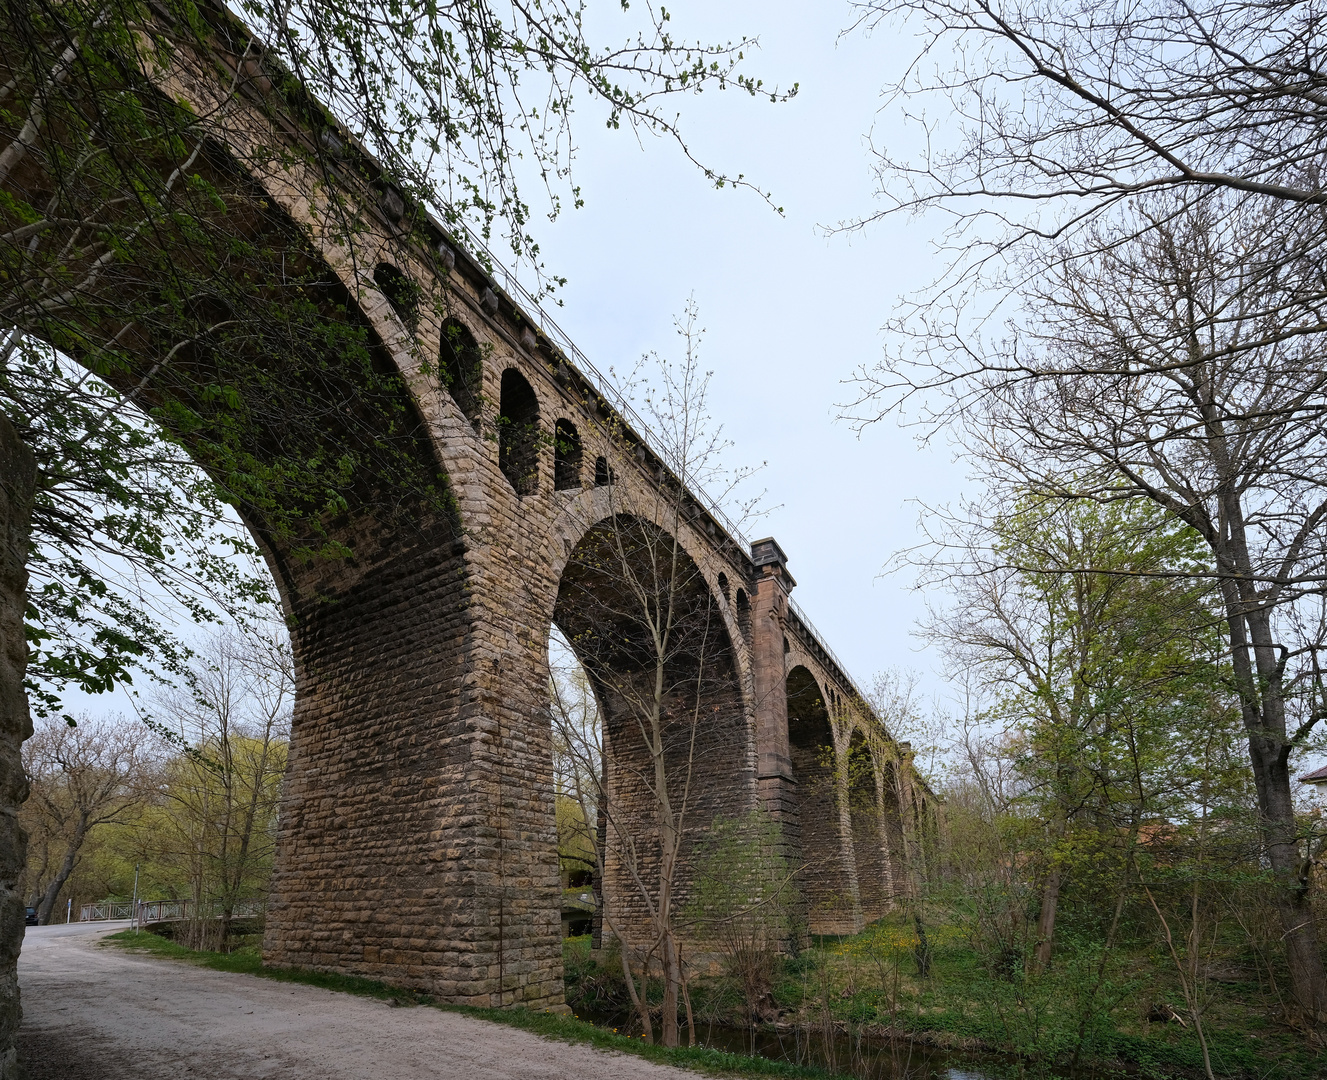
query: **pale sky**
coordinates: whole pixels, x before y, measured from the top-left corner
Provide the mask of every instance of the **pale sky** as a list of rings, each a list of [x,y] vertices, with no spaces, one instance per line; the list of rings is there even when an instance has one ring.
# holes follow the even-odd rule
[[[605,129],[603,110],[583,99],[577,116],[575,177],[587,204],[549,224],[527,189],[548,271],[569,279],[554,317],[599,369],[630,369],[644,352],[681,353],[672,320],[694,296],[706,334],[701,361],[715,372],[709,404],[733,442],[733,463],[768,464],[758,479],[775,511],[746,530],[752,538],[773,534],[787,553],[798,601],[860,684],[867,688],[874,673],[889,666],[916,669],[927,696],[944,691],[932,652],[920,652],[910,633],[923,605],[898,577],[878,577],[893,552],[916,543],[918,509],[909,499],[952,500],[964,474],[945,448],[924,452],[891,419],[858,437],[836,418],[836,405],[853,393],[843,382],[855,368],[878,361],[885,341],[880,328],[901,295],[924,286],[940,268],[929,252],[934,221],[896,219],[852,236],[828,235],[823,227],[877,210],[866,132],[892,141],[904,136],[889,116],[877,116],[881,88],[910,56],[910,43],[886,35],[838,37],[853,17],[847,3],[688,3],[668,4],[677,36],[721,42],[755,34],[761,43],[743,68],[771,85],[801,84],[797,98],[777,106],[732,89],[677,101],[692,149],[707,165],[752,179],[786,211],[781,217],[751,191],[715,189],[671,142]],[[610,1],[596,8],[605,38],[620,42],[635,19]],[[121,693],[90,698],[71,691],[66,702],[71,711],[130,711]]]
[[[774,536],[788,554],[796,598],[861,684],[886,666],[918,669],[928,694],[943,690],[932,649],[922,652],[911,633],[922,604],[899,577],[879,578],[882,566],[896,550],[916,544],[918,508],[909,500],[948,501],[958,495],[965,473],[946,447],[925,451],[891,419],[858,436],[836,418],[836,405],[853,395],[844,382],[856,367],[878,361],[886,343],[881,327],[901,296],[925,286],[941,267],[929,242],[940,221],[897,218],[852,235],[827,235],[823,227],[877,210],[866,133],[892,144],[908,136],[892,113],[880,113],[882,88],[911,57],[912,42],[890,34],[838,36],[854,17],[848,3],[688,3],[668,4],[676,34],[721,42],[754,33],[761,41],[745,68],[770,84],[801,86],[793,101],[775,106],[730,89],[679,102],[695,155],[713,167],[748,176],[786,210],[781,218],[750,191],[715,190],[670,142],[604,130],[601,111],[584,102],[577,116],[579,154],[574,167],[587,204],[552,224],[534,223],[549,270],[570,279],[554,317],[598,368],[628,368],[644,352],[680,353],[671,320],[694,295],[706,333],[702,361],[715,371],[710,405],[735,443],[734,461],[767,465],[760,479],[777,510],[747,532]],[[626,24],[601,17],[604,28]]]
[[[879,210],[866,135],[891,148],[914,137],[882,103],[881,91],[913,56],[914,42],[896,30],[839,36],[854,18],[847,2],[814,3],[679,0],[668,6],[676,35],[718,42],[756,34],[761,43],[744,68],[770,85],[801,84],[795,100],[775,106],[733,90],[678,101],[694,153],[708,165],[752,179],[785,209],[781,217],[750,191],[715,190],[670,142],[604,130],[602,110],[583,99],[577,117],[575,178],[587,203],[549,225],[527,189],[547,268],[569,279],[554,317],[599,369],[628,369],[648,350],[678,356],[672,320],[693,296],[707,332],[701,360],[714,371],[710,406],[735,444],[734,463],[768,463],[759,480],[775,510],[747,533],[774,536],[788,554],[797,599],[860,684],[868,686],[874,673],[890,667],[915,670],[926,699],[949,693],[934,649],[922,649],[913,632],[924,603],[903,575],[880,576],[891,555],[920,542],[917,501],[952,503],[965,488],[966,469],[945,444],[922,450],[891,418],[857,436],[835,415],[854,391],[844,383],[855,369],[879,361],[887,341],[881,327],[901,298],[926,286],[944,266],[931,247],[940,219],[895,217],[851,235],[828,233],[825,227]],[[595,8],[590,36],[620,41],[634,20],[609,1]],[[69,705],[101,712],[126,707],[119,694],[92,700],[74,694]]]

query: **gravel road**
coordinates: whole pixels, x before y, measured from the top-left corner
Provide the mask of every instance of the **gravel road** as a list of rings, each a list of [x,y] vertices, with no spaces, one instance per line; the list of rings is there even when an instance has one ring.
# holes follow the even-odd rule
[[[28,928],[19,963],[24,1019],[19,1034],[19,1055],[28,1080],[421,1080],[696,1080],[696,1074],[625,1055],[544,1040],[530,1033],[424,1007],[400,1008],[351,995],[197,968],[181,962],[136,955],[99,943],[99,937],[128,924],[102,923]]]

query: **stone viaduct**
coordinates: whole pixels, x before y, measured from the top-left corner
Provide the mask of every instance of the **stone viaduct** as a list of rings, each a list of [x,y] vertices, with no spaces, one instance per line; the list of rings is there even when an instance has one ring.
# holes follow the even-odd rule
[[[151,73],[161,91],[205,117],[213,171],[238,170],[252,217],[304,245],[302,257],[322,264],[370,335],[377,363],[400,376],[409,398],[415,454],[444,479],[455,503],[449,512],[407,505],[388,524],[364,500],[325,520],[328,537],[354,554],[334,561],[297,558],[254,523],[289,616],[297,668],[297,701],[264,950],[265,962],[370,976],[460,1003],[546,1007],[562,1003],[560,904],[548,701],[550,626],[578,618],[566,575],[604,521],[623,514],[675,536],[721,618],[722,679],[710,691],[702,728],[725,732],[699,754],[692,830],[699,836],[713,816],[765,808],[776,818],[795,861],[813,932],[848,933],[881,916],[911,885],[935,802],[832,652],[792,601],[788,559],[773,538],[747,542],[687,479],[541,310],[511,280],[502,285],[441,226],[402,196],[342,134],[284,99],[258,65],[231,55],[234,93],[209,65],[183,62]],[[340,206],[354,207],[354,240],[331,226],[329,183]],[[609,741],[613,797],[631,798],[632,770],[615,768]],[[143,372],[161,358],[143,355]]]

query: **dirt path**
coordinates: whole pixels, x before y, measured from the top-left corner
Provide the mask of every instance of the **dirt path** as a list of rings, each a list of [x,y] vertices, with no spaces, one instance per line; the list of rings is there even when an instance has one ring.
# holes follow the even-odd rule
[[[28,1080],[257,1080],[432,1080],[696,1080],[696,1074],[624,1055],[544,1040],[526,1032],[428,1008],[395,1008],[372,999],[197,968],[180,962],[135,955],[97,943],[100,936],[126,924],[75,925],[28,928],[19,964],[24,1019],[19,1035],[19,1052]]]

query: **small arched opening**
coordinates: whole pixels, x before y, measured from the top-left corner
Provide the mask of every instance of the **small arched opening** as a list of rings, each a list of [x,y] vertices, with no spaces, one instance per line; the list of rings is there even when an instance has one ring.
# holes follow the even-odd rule
[[[410,277],[390,263],[378,263],[373,272],[373,278],[376,285],[386,298],[404,325],[413,332],[416,328],[418,323],[420,288]]]
[[[831,727],[822,692],[810,670],[799,665],[788,674],[786,682],[789,746],[801,827],[801,886],[807,905],[812,933],[852,933],[856,930],[852,891],[844,867],[837,789],[836,758]]]
[[[607,486],[611,484],[613,479],[613,475],[605,456],[599,455],[596,459],[595,463],[594,480],[595,486]]]
[[[852,736],[848,757],[848,793],[859,900],[864,918],[869,922],[883,918],[889,905],[890,887],[887,861],[885,855],[884,823],[880,806],[880,796],[874,758],[862,732],[857,730]]]
[[[443,327],[439,352],[439,370],[441,381],[461,411],[472,424],[477,426],[481,414],[483,368],[481,351],[473,334],[455,318],[447,320]]]
[[[538,469],[539,421],[538,400],[528,381],[514,368],[508,368],[503,373],[501,379],[498,432],[499,467],[518,495],[529,495],[537,491]]]
[[[580,437],[574,424],[565,418],[561,418],[556,421],[554,447],[554,490],[579,489],[582,485],[581,475],[583,455]]]
[[[725,573],[720,572],[717,577],[718,584],[720,592],[726,602],[731,602],[730,593],[730,585],[729,580]]]
[[[738,627],[743,638],[749,642],[751,634],[751,615],[750,604],[747,594],[742,588],[736,590],[736,608]]]

